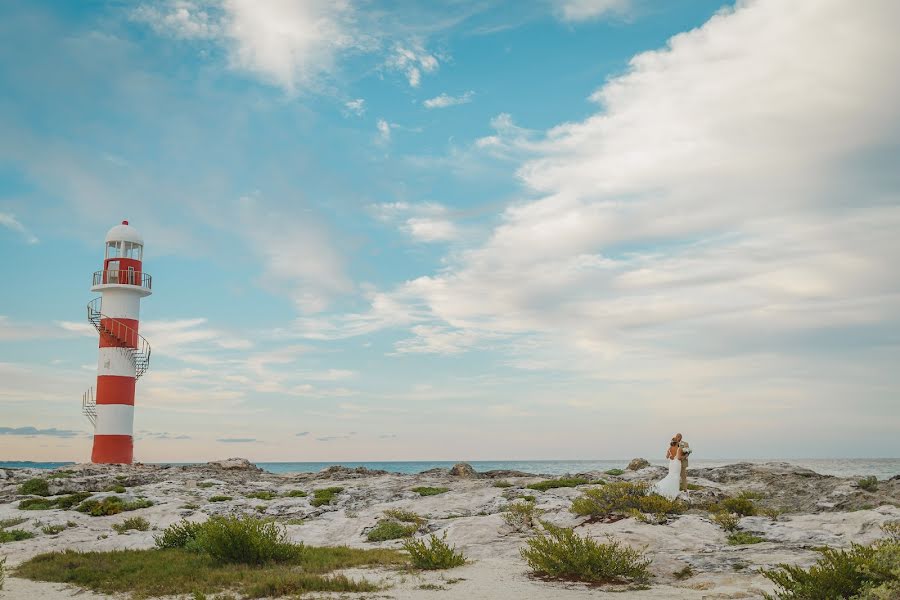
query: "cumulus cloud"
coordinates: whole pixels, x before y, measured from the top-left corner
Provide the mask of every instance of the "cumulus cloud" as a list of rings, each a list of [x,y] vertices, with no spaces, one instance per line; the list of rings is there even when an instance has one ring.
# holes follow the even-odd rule
[[[458,96],[451,96],[445,93],[443,93],[436,97],[428,99],[423,102],[423,106],[428,109],[443,108],[464,104],[471,102],[474,96],[474,91],[468,91],[463,94]]]
[[[382,221],[396,225],[413,239],[419,242],[445,242],[459,238],[460,231],[451,218],[448,209],[439,203],[429,202],[415,204],[404,202],[374,204],[370,208],[376,218]]]
[[[398,43],[394,45],[393,50],[384,64],[388,69],[398,71],[405,75],[410,86],[416,88],[420,86],[422,74],[436,72],[439,67],[439,61],[435,56],[426,50],[421,42],[415,41],[407,43]]]
[[[0,225],[21,235],[28,244],[35,244],[39,243],[39,239],[32,233],[12,214],[0,212]]]
[[[43,436],[69,438],[78,436],[80,432],[69,430],[62,430],[54,428],[43,429],[32,426],[25,426],[16,428],[4,427],[0,427],[0,435],[19,436]]]

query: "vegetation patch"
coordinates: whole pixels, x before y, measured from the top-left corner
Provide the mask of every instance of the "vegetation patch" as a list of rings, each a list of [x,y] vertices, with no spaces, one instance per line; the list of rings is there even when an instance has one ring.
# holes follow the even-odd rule
[[[757,536],[745,531],[737,531],[728,535],[727,541],[728,545],[746,545],[760,543],[766,541],[764,538]]]
[[[737,531],[739,527],[739,517],[736,515],[722,510],[721,512],[713,513],[712,517],[713,521],[721,527],[725,531],[729,533]]]
[[[331,504],[344,489],[341,487],[331,487],[327,488],[319,489],[313,491],[313,498],[310,502],[311,505],[315,507]]]
[[[277,494],[273,492],[265,490],[259,490],[261,491],[256,491],[246,494],[246,498],[251,498],[263,500],[271,500],[276,498]]]
[[[686,565],[685,567],[677,571],[673,572],[673,576],[678,580],[684,580],[692,577],[695,573],[690,565]]]
[[[295,490],[291,490],[286,493],[285,496],[288,497],[307,497],[308,493],[302,490],[296,489]]]
[[[125,493],[127,491],[124,485],[120,484],[113,484],[102,490],[106,492],[121,493]]]
[[[412,491],[417,493],[421,496],[432,496],[442,494],[448,492],[450,488],[442,487],[435,487],[419,486],[421,487],[412,488]]]
[[[209,498],[210,503],[211,502],[220,502],[229,501],[233,499],[231,496],[223,495],[214,495]]]
[[[408,511],[400,509],[390,509],[384,511],[385,516],[391,519],[402,522],[411,523],[415,523],[416,525],[420,525],[426,522],[426,519],[420,515],[412,511]]]
[[[614,515],[628,515],[633,516],[638,512],[654,515],[654,522],[664,522],[668,515],[683,513],[686,509],[684,504],[676,500],[670,500],[660,495],[649,493],[649,487],[646,483],[614,482],[602,487],[586,490],[583,495],[574,500],[570,509],[574,514],[596,518],[602,518]]]
[[[505,480],[496,480],[492,485],[492,487],[501,488],[508,488],[513,486],[513,484],[512,483]]]
[[[557,527],[544,523],[546,534],[531,539],[521,551],[522,556],[535,575],[552,579],[580,581],[595,583],[645,583],[649,578],[650,574],[648,570],[651,560],[645,558],[642,552],[623,545],[612,539],[607,543],[600,543],[590,538],[578,536],[572,529]]]
[[[51,498],[46,497],[32,498],[25,499],[19,502],[18,508],[21,510],[45,510],[56,509],[67,510],[82,502],[94,494],[90,492],[77,492],[72,494],[59,496]]]
[[[21,494],[26,495],[49,496],[50,494],[48,480],[41,478],[32,478],[21,484],[19,490]]]
[[[623,469],[615,468],[614,469],[610,469],[606,471],[605,470],[605,474],[612,476],[619,476],[623,475],[625,471]]]
[[[367,534],[367,540],[371,542],[377,542],[405,538],[413,536],[418,529],[418,524],[408,524],[389,519],[381,519]]]
[[[0,530],[19,525],[27,521],[27,518],[10,518],[8,519],[4,519],[0,520]]]
[[[721,507],[729,512],[744,516],[753,516],[757,514],[757,508],[751,498],[739,496],[737,497],[727,498],[721,502]]]
[[[873,492],[877,491],[878,487],[878,481],[877,477],[873,476],[869,476],[859,480],[857,483],[858,487],[863,490],[869,492]]]
[[[453,568],[465,564],[466,560],[463,554],[447,544],[445,534],[441,539],[432,533],[428,539],[410,539],[404,542],[403,548],[409,555],[412,565],[417,568],[427,570],[433,570]]]
[[[518,531],[525,531],[533,529],[538,524],[538,519],[543,512],[535,507],[533,502],[524,501],[509,503],[505,508],[503,516],[505,522]]]
[[[111,527],[120,535],[130,530],[145,531],[149,530],[150,524],[144,517],[131,517],[118,524],[115,524]]]
[[[126,501],[118,497],[111,496],[98,500],[87,500],[80,504],[75,510],[94,516],[108,516],[140,509],[154,505],[152,501],[145,499],[139,499],[131,501]]]
[[[0,559],[0,592],[3,589],[5,581],[6,567],[5,568],[6,562],[6,557]]]
[[[217,484],[213,482],[209,482],[203,481],[205,482],[199,482],[195,485],[199,488],[208,488],[212,487],[216,485]]]
[[[808,569],[787,565],[780,565],[776,569],[763,571],[763,575],[775,583],[777,587],[774,595],[765,594],[768,600],[790,600],[850,598],[858,600],[889,600],[900,597],[900,523],[896,522],[883,527],[889,537],[869,546],[854,544],[847,550],[842,550],[827,548],[820,550],[822,555],[815,565]]]
[[[34,533],[28,531],[17,529],[5,529],[0,531],[0,543],[4,543],[24,540],[29,539],[34,537]]]
[[[69,528],[77,525],[71,521],[67,523],[62,523],[58,524],[46,525],[41,527],[41,532],[46,535],[56,535]]]
[[[577,477],[564,477],[556,479],[545,480],[527,485],[527,488],[544,492],[550,489],[566,487],[574,487],[586,484],[591,483],[588,479]]]

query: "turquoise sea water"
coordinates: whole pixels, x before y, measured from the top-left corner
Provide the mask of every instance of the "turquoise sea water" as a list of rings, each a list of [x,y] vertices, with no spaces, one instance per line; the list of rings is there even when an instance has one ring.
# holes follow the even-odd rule
[[[775,461],[788,462],[823,474],[849,477],[874,475],[881,479],[887,479],[900,474],[900,458],[864,459],[691,459],[691,467],[711,467],[742,462],[764,462]],[[502,469],[517,470],[530,473],[556,475],[599,470],[603,471],[614,468],[623,468],[629,463],[627,459],[613,460],[578,460],[494,461],[468,461],[478,471]],[[305,472],[317,472],[330,466],[363,467],[410,474],[434,468],[450,468],[454,461],[351,462],[347,461],[329,462],[261,462],[256,464],[261,468],[274,473]],[[11,468],[33,468],[50,469],[72,464],[61,462],[30,462],[0,461],[0,467]],[[664,464],[662,460],[650,462],[660,465]]]

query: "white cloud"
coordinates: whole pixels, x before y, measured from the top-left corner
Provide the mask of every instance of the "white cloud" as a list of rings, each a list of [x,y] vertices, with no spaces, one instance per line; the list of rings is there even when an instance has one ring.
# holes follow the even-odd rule
[[[346,101],[344,105],[346,110],[348,114],[352,114],[356,116],[361,116],[366,112],[365,104],[365,100],[361,98]]]
[[[156,4],[142,4],[135,9],[132,16],[136,20],[147,23],[158,33],[184,39],[212,39],[221,34],[220,16],[214,13],[209,6],[194,0],[170,0],[166,3]]]
[[[379,118],[376,123],[376,127],[378,132],[378,138],[377,138],[380,143],[386,143],[390,141],[391,137],[391,131],[392,125],[383,119]]]
[[[628,15],[634,8],[634,0],[554,0],[554,12],[559,19],[565,22],[579,22],[593,20],[611,16],[621,16]]]
[[[372,205],[370,209],[378,220],[395,224],[417,242],[438,242],[454,240],[460,238],[460,231],[450,217],[447,208],[441,204],[430,202],[415,204],[404,202],[395,202]]]
[[[428,109],[443,108],[464,104],[471,102],[474,95],[474,91],[468,91],[459,96],[451,96],[445,93],[443,93],[436,97],[428,99],[423,102],[423,106]]]
[[[422,73],[431,73],[437,71],[439,67],[439,62],[437,58],[426,50],[421,42],[415,41],[404,44],[395,44],[393,50],[385,64],[388,69],[401,72],[405,75],[410,86],[416,88],[420,86]]]
[[[39,243],[39,239],[32,233],[12,214],[0,212],[0,225],[9,229],[22,235],[28,244],[35,244]]]

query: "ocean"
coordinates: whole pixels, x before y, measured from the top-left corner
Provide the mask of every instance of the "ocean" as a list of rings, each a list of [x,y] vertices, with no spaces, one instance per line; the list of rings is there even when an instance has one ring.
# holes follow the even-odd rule
[[[873,475],[883,480],[900,475],[900,458],[858,459],[772,459],[691,459],[690,467],[713,467],[742,462],[762,463],[771,461],[788,462],[823,474],[847,477],[860,477]],[[478,471],[505,469],[538,474],[557,475],[590,471],[603,471],[615,468],[624,468],[629,461],[625,459],[612,460],[545,460],[523,461],[467,461]],[[256,464],[261,468],[274,473],[307,472],[317,472],[330,466],[363,467],[400,473],[411,474],[435,468],[450,468],[455,461],[419,461],[367,462],[335,461],[331,462],[260,462]],[[0,468],[32,468],[51,469],[75,463],[67,462],[32,462],[0,461]],[[665,461],[658,460],[651,463],[663,466]],[[165,464],[196,464],[192,463],[160,463]]]

